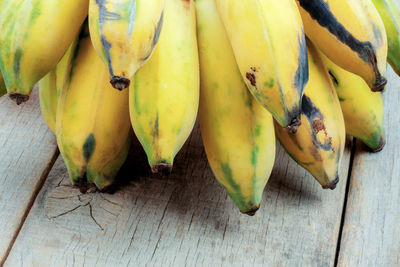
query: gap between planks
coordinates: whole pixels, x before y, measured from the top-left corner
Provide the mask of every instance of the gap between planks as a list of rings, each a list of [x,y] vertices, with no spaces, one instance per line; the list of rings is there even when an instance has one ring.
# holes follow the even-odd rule
[[[338,266],[338,262],[340,251],[340,247],[345,219],[345,215],[347,207],[347,203],[350,187],[350,181],[353,169],[354,157],[355,159],[357,144],[357,139],[353,137],[353,141],[351,144],[351,152],[348,170],[348,173],[346,181],[346,190],[345,188],[343,207],[342,209],[340,226],[337,240],[337,244],[335,258],[333,267],[337,267]]]
[[[51,170],[60,154],[58,149],[57,149],[47,166],[45,170],[42,174],[37,185],[32,194],[26,209],[21,219],[21,221],[17,228],[15,233],[11,240],[4,257],[0,262],[0,266],[3,266],[5,261],[6,261],[11,250],[24,224],[29,213],[32,208],[35,201],[45,182]]]

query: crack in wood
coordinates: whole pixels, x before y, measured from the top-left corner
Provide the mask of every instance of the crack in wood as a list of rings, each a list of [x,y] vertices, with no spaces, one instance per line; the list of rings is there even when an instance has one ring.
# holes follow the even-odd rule
[[[340,223],[338,236],[337,241],[336,254],[335,252],[334,265],[332,266],[337,267],[338,263],[340,251],[340,247],[342,236],[345,220],[345,215],[347,206],[347,202],[350,188],[350,182],[353,168],[354,160],[356,154],[357,140],[356,138],[353,138],[351,145],[351,151],[347,177],[346,182],[346,187],[344,195],[344,199],[342,211],[341,215],[341,219]]]

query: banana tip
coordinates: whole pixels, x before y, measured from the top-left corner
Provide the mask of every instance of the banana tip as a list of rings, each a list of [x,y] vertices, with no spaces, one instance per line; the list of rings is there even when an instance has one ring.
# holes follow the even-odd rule
[[[372,152],[375,153],[382,151],[386,144],[386,141],[381,137],[379,144],[379,145],[376,149],[372,149]]]
[[[329,189],[334,190],[336,187],[339,181],[339,177],[337,177],[337,178],[328,184],[323,186],[322,185],[323,189]]]
[[[241,211],[242,213],[247,215],[250,216],[254,216],[259,209],[260,208],[260,204],[256,205],[256,206],[251,208],[251,209],[243,211]]]
[[[29,100],[29,95],[25,95],[18,93],[13,93],[9,94],[10,99],[14,101],[17,105],[19,105]]]
[[[172,171],[173,166],[172,164],[161,162],[163,163],[159,163],[152,166],[151,169],[152,173],[157,173],[163,175],[169,175]]]
[[[75,181],[74,181],[73,185],[78,188],[81,193],[86,193],[91,186],[88,182],[87,179],[86,175],[80,177]]]
[[[381,77],[374,85],[374,87],[370,89],[374,92],[383,92],[387,83],[387,79],[383,77]]]
[[[289,133],[294,134],[296,133],[301,124],[301,119],[299,118],[295,118],[297,119],[293,119],[291,122],[286,128],[289,132]]]
[[[119,76],[113,76],[110,82],[112,86],[116,89],[120,90],[121,91],[130,86],[130,80],[128,78]]]

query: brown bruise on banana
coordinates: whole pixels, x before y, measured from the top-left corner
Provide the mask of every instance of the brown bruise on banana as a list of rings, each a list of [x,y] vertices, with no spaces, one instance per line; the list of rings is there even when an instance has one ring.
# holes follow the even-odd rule
[[[319,152],[319,149],[322,149],[326,151],[330,151],[334,154],[336,154],[336,163],[338,166],[340,161],[342,152],[340,146],[337,152],[332,142],[332,137],[328,136],[328,132],[324,123],[324,118],[321,112],[315,105],[307,95],[304,95],[303,100],[303,104],[302,106],[304,115],[306,116],[309,122],[312,129],[312,144],[309,148],[314,159],[319,162],[323,162],[323,159]],[[328,175],[324,171],[323,175],[326,185],[322,185],[323,189],[335,189],[339,181],[338,173],[336,173],[336,177],[332,182]],[[323,133],[325,142],[322,144],[318,139],[318,134]],[[341,139],[339,143],[341,143]]]
[[[286,120],[288,124],[288,126],[286,126],[286,130],[293,134],[297,133],[298,128],[301,124],[301,113],[294,106],[293,110],[289,111],[286,115]],[[255,67],[250,67],[250,71],[246,72],[246,79],[255,90],[255,94],[254,95],[257,100],[261,98],[265,98],[269,99],[269,98],[265,96],[259,95],[259,90],[258,90],[256,74],[259,70]],[[265,83],[263,84],[269,88],[273,88],[275,81],[271,78],[271,80],[267,82],[263,82]],[[281,94],[282,98],[284,98],[284,96],[282,92],[280,84],[278,82],[279,91]],[[294,114],[299,114],[297,115],[292,115]],[[307,66],[308,68],[308,63]]]

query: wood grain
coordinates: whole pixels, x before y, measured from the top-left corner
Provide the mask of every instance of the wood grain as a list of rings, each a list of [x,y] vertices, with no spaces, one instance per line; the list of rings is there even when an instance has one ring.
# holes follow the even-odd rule
[[[145,156],[137,142],[133,146],[131,157],[121,173],[120,180],[125,184],[114,195],[93,192],[83,195],[76,189],[71,188],[62,158],[58,159],[38,197],[6,261],[5,266],[179,266],[185,265],[218,266],[248,265],[281,266],[333,266],[343,205],[350,151],[346,150],[341,176],[345,178],[334,192],[322,190],[319,184],[293,161],[279,147],[275,168],[264,195],[262,206],[254,218],[242,215],[213,177],[206,160],[198,127],[196,129],[176,160],[173,173],[169,178],[149,175]]]
[[[38,98],[38,93],[35,89],[29,101],[21,106],[17,106],[8,97],[4,96],[0,98],[0,203],[0,265],[5,258],[10,246],[19,230],[27,212],[33,203],[33,201],[43,183],[44,179],[54,162],[57,151],[55,138],[45,124],[41,116]]]
[[[357,146],[350,183],[349,193],[338,262],[340,266],[400,266],[400,162],[400,79],[390,70],[388,77],[389,82],[384,94],[385,112],[385,123],[387,135],[387,144],[383,152],[372,154],[365,151],[365,147],[361,143]]]

